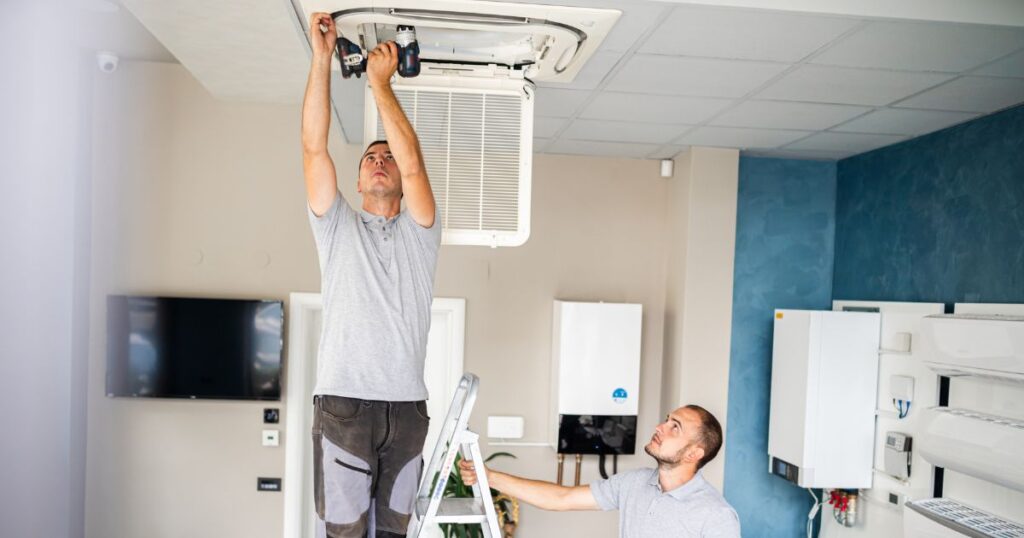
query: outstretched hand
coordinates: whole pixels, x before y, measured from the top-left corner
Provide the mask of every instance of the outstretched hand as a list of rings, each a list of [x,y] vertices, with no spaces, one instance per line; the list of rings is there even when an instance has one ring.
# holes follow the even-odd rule
[[[330,14],[322,12],[312,14],[309,26],[310,41],[314,58],[330,58],[333,53],[338,37],[335,23]]]
[[[478,480],[477,475],[473,461],[463,460],[459,460],[459,469],[464,485],[471,486],[476,484]]]
[[[398,62],[398,49],[396,44],[392,41],[388,41],[378,45],[374,50],[369,53],[367,67],[367,72],[369,81],[372,87],[381,87],[386,84],[390,85],[390,80],[397,70]]]

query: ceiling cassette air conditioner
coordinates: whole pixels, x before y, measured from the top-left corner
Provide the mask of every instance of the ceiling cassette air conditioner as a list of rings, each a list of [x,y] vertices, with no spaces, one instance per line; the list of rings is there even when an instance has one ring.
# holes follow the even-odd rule
[[[340,35],[369,51],[383,41],[395,40],[398,26],[414,26],[424,68],[434,71],[446,65],[450,74],[463,74],[477,66],[499,65],[523,73],[525,78],[533,81],[570,82],[597,49],[621,14],[618,10],[463,0],[300,0],[308,18],[315,11],[332,13]]]
[[[315,11],[332,13],[340,35],[368,51],[385,41],[396,40],[398,26],[413,26],[419,50],[420,72],[415,78],[394,77],[393,90],[417,132],[444,228],[443,243],[456,245],[519,246],[529,238],[535,81],[571,83],[621,15],[617,10],[460,0],[372,1],[328,0],[302,0],[307,19]],[[364,142],[386,138],[369,85],[364,98]]]

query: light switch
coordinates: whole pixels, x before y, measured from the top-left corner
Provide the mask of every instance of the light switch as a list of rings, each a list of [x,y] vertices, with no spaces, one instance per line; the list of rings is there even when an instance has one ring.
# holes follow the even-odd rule
[[[279,446],[279,430],[273,429],[269,430],[262,430],[262,446]]]

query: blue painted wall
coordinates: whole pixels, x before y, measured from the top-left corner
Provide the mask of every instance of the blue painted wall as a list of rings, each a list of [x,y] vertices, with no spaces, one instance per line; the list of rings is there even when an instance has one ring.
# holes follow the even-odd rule
[[[954,302],[1024,302],[1024,107],[1020,107],[838,162],[836,257],[833,294],[836,299]]]
[[[828,309],[832,299],[947,302],[1024,302],[1024,106],[842,161],[837,164],[775,159],[740,158],[731,362],[724,494],[740,515],[745,537],[803,536],[810,495],[766,471],[771,356],[772,312],[774,308]]]
[[[792,537],[805,535],[806,515],[813,501],[807,492],[767,472],[767,449],[773,315],[774,308],[827,309],[831,307],[835,227],[836,163],[742,157],[739,166],[739,175],[728,415],[728,426],[726,434],[724,495],[739,513],[744,537]]]

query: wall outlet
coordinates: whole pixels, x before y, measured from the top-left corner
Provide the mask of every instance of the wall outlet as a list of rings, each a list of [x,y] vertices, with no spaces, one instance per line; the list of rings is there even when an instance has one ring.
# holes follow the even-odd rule
[[[524,421],[523,417],[513,416],[489,416],[487,426],[487,434],[489,438],[508,439],[522,439],[524,431]]]
[[[893,505],[901,507],[907,500],[906,495],[896,492],[888,492],[888,502]]]

